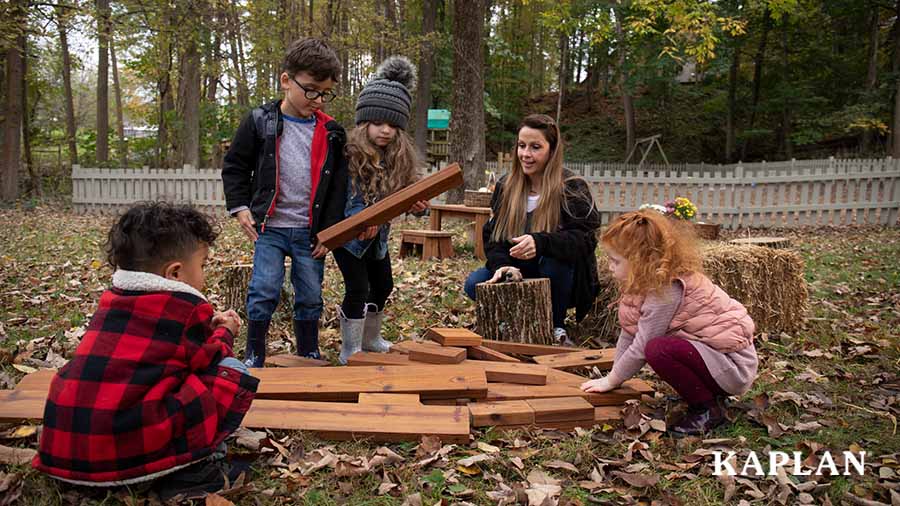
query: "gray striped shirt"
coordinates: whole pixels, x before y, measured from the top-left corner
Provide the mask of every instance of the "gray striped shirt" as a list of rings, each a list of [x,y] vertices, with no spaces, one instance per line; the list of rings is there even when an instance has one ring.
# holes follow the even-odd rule
[[[303,119],[284,115],[284,120],[279,152],[279,186],[275,212],[268,221],[266,226],[288,228],[300,228],[309,227],[310,222],[311,182],[311,148],[315,125],[315,118]]]

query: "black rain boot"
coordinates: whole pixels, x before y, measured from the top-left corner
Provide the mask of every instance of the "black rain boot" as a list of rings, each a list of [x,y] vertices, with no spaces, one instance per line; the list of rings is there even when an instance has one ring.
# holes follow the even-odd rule
[[[267,334],[270,324],[270,320],[256,321],[248,320],[247,333],[247,342],[244,362],[248,367],[255,368],[263,367],[265,362]]]
[[[318,320],[293,320],[293,326],[296,343],[297,355],[307,358],[321,360],[318,342]]]
[[[695,406],[690,406],[687,413],[677,422],[674,425],[672,429],[673,434],[677,437],[692,435],[702,435],[708,433],[726,421],[725,413],[724,398],[717,398],[710,402]]]

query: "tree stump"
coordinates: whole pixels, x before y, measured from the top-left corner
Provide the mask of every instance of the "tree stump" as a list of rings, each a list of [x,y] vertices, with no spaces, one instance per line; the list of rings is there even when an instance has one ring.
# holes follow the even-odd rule
[[[540,278],[516,282],[496,283],[482,283],[476,286],[476,314],[478,333],[485,339],[538,344],[554,344],[552,330],[552,312],[550,279]]]
[[[731,240],[730,243],[738,245],[749,245],[762,246],[777,249],[785,249],[791,247],[791,240],[784,237],[748,237],[744,238],[740,238]]]
[[[252,274],[253,264],[237,264],[225,268],[225,274],[222,282],[223,292],[223,304],[220,310],[233,309],[246,319],[246,301],[249,284]],[[286,271],[279,302],[275,312],[285,311],[289,314],[292,314],[293,296],[293,291],[290,281],[290,263],[286,263],[285,267]]]

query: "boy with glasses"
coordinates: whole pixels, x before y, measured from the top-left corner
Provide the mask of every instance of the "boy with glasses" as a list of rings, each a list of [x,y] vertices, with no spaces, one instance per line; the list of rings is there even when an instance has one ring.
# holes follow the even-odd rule
[[[245,363],[250,367],[262,367],[265,361],[266,338],[272,315],[278,303],[285,272],[284,257],[291,257],[291,281],[294,289],[293,326],[298,356],[321,359],[318,347],[318,324],[322,309],[322,285],[327,248],[316,241],[316,233],[343,219],[348,179],[344,155],[345,129],[320,109],[335,98],[334,87],[339,80],[341,65],[334,50],[321,40],[305,38],[293,42],[287,50],[280,79],[284,98],[253,109],[241,123],[225,157],[222,172],[227,209],[239,222],[244,233],[254,244],[253,269],[247,297],[247,340]]]

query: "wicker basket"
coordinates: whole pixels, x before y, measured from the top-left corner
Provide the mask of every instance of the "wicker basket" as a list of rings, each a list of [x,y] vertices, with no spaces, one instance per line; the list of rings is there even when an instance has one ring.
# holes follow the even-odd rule
[[[718,240],[720,229],[720,224],[698,222],[693,224],[697,237],[708,240]]]
[[[486,192],[470,190],[465,190],[464,195],[464,204],[468,207],[490,207],[492,194],[491,192]]]

